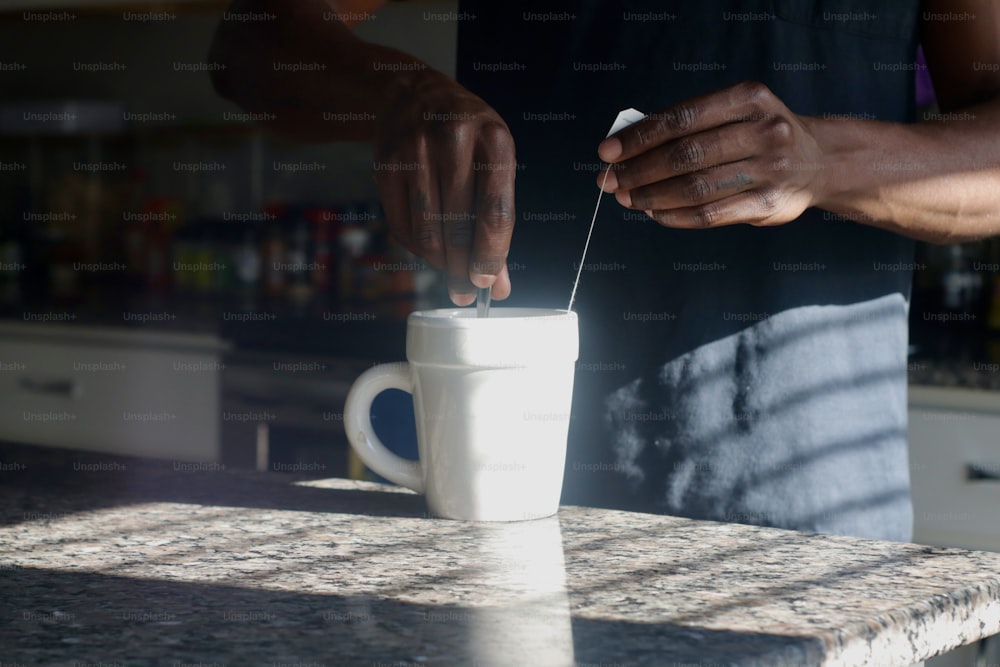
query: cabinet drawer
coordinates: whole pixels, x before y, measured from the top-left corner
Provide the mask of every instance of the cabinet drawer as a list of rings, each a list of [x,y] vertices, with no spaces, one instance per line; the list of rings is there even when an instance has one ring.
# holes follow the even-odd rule
[[[135,346],[26,341],[22,339],[0,339],[0,439],[176,460],[213,461],[219,457],[219,354],[214,351],[152,349]]]

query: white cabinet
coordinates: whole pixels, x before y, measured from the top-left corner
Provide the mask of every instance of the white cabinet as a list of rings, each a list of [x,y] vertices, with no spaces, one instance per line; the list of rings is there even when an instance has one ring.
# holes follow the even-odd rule
[[[223,343],[215,337],[54,324],[4,323],[0,327],[0,439],[21,442],[182,461],[217,461],[220,457],[220,396]]]
[[[1000,392],[951,388],[911,386],[909,396],[909,430],[908,434],[914,518],[914,541],[918,543],[981,550],[1000,551]],[[927,667],[972,667],[1000,662],[1000,639],[994,637],[927,661]]]
[[[1000,392],[948,388],[910,387],[909,428],[910,466],[913,492],[915,540],[921,543],[1000,551]]]

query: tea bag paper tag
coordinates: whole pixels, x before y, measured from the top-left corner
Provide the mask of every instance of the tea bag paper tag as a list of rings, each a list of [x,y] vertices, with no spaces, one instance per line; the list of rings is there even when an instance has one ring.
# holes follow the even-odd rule
[[[612,126],[607,135],[609,136],[646,117],[643,113],[633,108],[629,108],[619,112]]]
[[[571,311],[577,289],[588,250],[594,226],[604,191],[603,188],[611,169],[610,165],[605,172],[590,225],[582,256],[578,266],[578,271],[573,286],[567,311]],[[620,111],[606,136],[610,136],[624,128],[646,117],[643,113],[633,108]]]

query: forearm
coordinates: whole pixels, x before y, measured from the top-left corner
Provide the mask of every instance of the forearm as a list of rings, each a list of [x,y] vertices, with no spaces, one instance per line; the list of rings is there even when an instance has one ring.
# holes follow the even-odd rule
[[[220,94],[252,112],[272,114],[267,124],[273,130],[294,138],[312,141],[371,140],[376,121],[392,103],[420,78],[432,72],[427,65],[410,55],[397,50],[365,42],[353,34],[347,24],[356,17],[339,12],[337,0],[236,0],[230,12],[251,12],[274,15],[274,20],[237,22],[220,20],[211,49],[210,60],[224,65],[225,69],[213,73],[213,83]]]
[[[1000,97],[991,101],[958,110],[948,115],[949,120],[939,120],[909,125],[862,121],[806,119],[825,157],[819,166],[814,205],[857,221],[931,243],[961,243],[1000,234]]]

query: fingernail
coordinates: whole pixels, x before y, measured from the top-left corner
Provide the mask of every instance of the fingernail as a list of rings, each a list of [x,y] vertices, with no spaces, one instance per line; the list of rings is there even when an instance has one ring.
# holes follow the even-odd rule
[[[613,192],[618,189],[618,184],[616,176],[613,171],[609,170],[606,177],[602,176],[600,178],[602,183],[604,184],[603,191],[607,193]]]
[[[476,297],[472,294],[459,292],[451,289],[449,289],[449,297],[454,304],[458,306],[467,306],[474,302]]]
[[[470,276],[470,281],[478,288],[483,288],[490,287],[496,282],[496,276],[485,274],[471,273]]]
[[[598,153],[602,160],[609,162],[618,158],[622,152],[622,145],[619,139],[612,137],[604,140],[598,147]]]
[[[630,191],[625,190],[625,191],[616,192],[615,195],[618,201],[621,205],[626,207],[630,207],[632,203]]]

